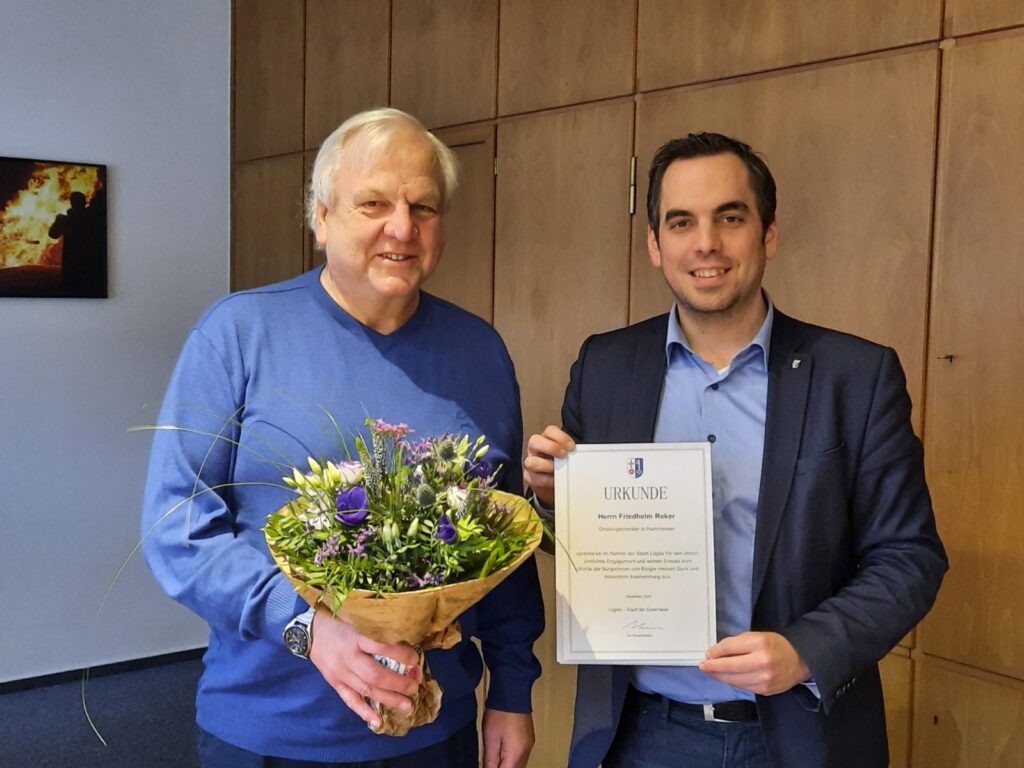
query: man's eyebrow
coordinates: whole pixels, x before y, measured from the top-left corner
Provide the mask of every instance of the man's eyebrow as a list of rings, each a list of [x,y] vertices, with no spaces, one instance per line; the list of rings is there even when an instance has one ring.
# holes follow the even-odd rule
[[[744,201],[738,199],[725,202],[717,206],[714,210],[714,214],[718,215],[725,212],[732,211],[737,211],[749,213],[751,209]],[[685,209],[673,208],[666,211],[664,215],[664,220],[667,221],[678,218],[693,217],[693,213]]]
[[[380,189],[373,187],[364,187],[364,188],[356,190],[355,197],[367,199],[372,198],[381,198],[386,197],[385,193]]]
[[[668,209],[664,215],[664,220],[668,221],[672,219],[684,217],[692,217],[693,215],[690,211],[683,209],[676,209]]]
[[[732,200],[724,203],[716,207],[714,211],[717,215],[728,211],[733,211],[750,212],[750,208],[746,203],[741,200]]]
[[[440,192],[436,190],[430,190],[418,195],[410,195],[410,202],[417,204],[422,204],[439,205],[441,200]]]

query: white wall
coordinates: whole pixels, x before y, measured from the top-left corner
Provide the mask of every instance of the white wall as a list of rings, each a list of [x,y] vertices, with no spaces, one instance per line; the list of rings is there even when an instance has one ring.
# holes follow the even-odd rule
[[[0,0],[0,155],[100,163],[108,165],[110,298],[103,300],[0,298],[0,682],[205,645],[205,625],[163,596],[139,557],[133,560],[112,591],[110,604],[96,617],[104,591],[139,536],[138,521],[150,436],[126,433],[127,426],[152,422],[182,340],[203,309],[229,288],[229,155],[230,3],[226,0],[30,0]]]

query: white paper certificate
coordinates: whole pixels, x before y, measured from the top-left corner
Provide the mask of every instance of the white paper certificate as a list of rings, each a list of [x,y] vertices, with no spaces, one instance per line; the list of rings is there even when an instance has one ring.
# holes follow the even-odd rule
[[[706,649],[716,641],[716,619],[711,460],[709,443],[579,445],[566,459],[555,461],[556,532],[557,656],[559,663],[695,665],[704,658]]]

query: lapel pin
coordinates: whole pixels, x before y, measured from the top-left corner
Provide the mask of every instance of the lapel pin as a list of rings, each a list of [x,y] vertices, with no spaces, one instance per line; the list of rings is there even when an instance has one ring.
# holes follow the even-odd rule
[[[798,369],[800,366],[802,361],[799,359],[793,359],[791,365],[792,365],[792,369]]]

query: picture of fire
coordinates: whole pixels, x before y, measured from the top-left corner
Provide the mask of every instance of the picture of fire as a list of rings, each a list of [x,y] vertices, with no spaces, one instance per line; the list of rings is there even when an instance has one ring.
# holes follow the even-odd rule
[[[107,294],[107,249],[106,166],[0,157],[0,296],[105,298]]]

